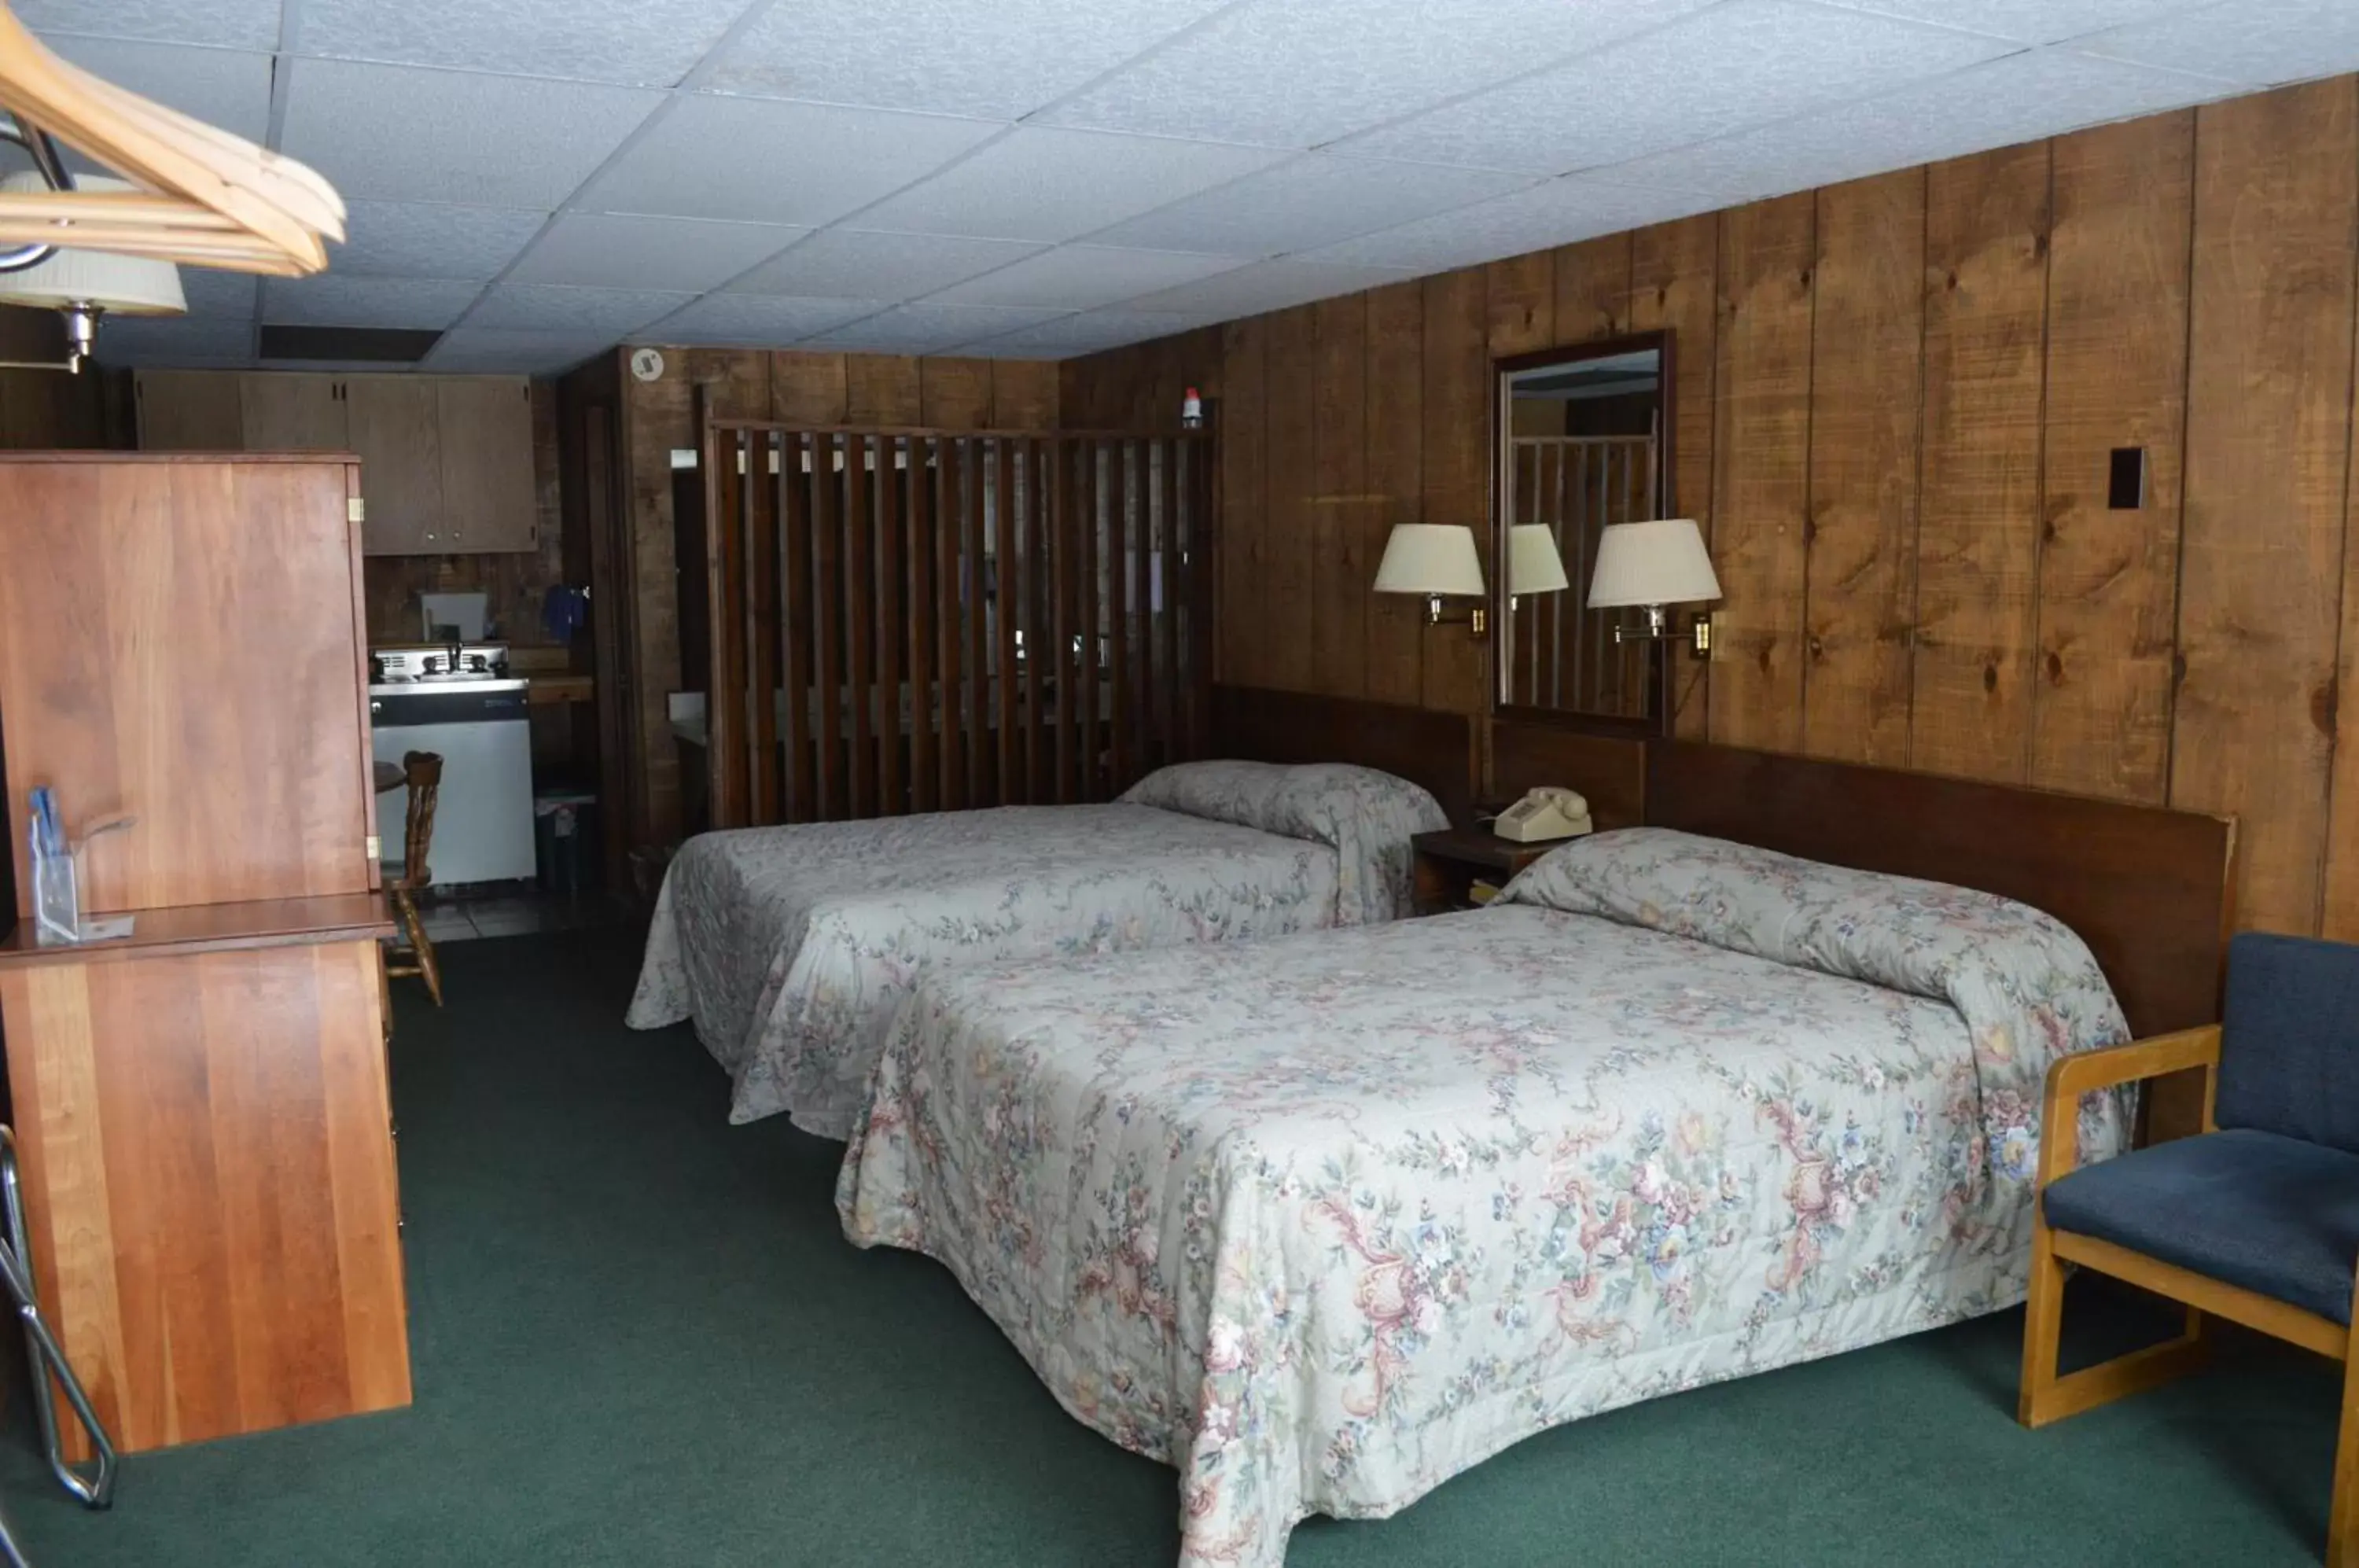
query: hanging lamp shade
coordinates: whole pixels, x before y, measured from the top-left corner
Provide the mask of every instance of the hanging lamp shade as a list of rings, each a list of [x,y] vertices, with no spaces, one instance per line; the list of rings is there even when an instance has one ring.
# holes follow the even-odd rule
[[[81,305],[120,315],[179,315],[187,309],[177,269],[169,261],[100,251],[62,248],[27,268],[0,275],[0,303],[59,310]],[[45,192],[49,189],[38,172],[23,171],[0,179],[0,195]],[[76,180],[76,191],[129,192],[138,189],[125,180],[83,175]]]

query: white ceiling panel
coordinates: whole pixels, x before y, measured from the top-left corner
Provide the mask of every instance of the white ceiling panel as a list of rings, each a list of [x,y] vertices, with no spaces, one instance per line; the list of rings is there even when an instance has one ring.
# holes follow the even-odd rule
[[[1266,257],[1310,249],[1492,197],[1532,182],[1528,176],[1312,153],[1118,224],[1090,237],[1104,244]]]
[[[985,6],[953,0],[868,0],[863,5],[777,5],[719,52],[701,86],[713,91],[1016,119],[1065,94],[1226,3],[1217,0],[1002,0]]]
[[[255,316],[259,294],[259,278],[254,275],[185,266],[178,270],[190,317],[252,321]]]
[[[588,209],[803,224],[824,224],[917,180],[1004,127],[977,120],[759,99],[685,94],[581,194],[575,204]]]
[[[1311,252],[1309,259],[1430,272],[1538,249],[1710,210],[1718,202],[1688,192],[1664,189],[1637,189],[1583,175],[1551,180],[1509,195]]]
[[[1190,315],[1134,310],[1102,310],[1060,316],[1043,322],[963,345],[968,353],[1032,357],[1067,357],[1168,335],[1201,325],[1201,319]]]
[[[1430,162],[1493,167],[1544,175],[1621,162],[1972,65],[2016,48],[1998,39],[1792,0],[1737,0],[1648,35],[1351,141],[1351,150]]]
[[[643,342],[781,347],[883,310],[889,302],[876,299],[714,293],[632,335]]]
[[[404,67],[304,59],[294,61],[280,149],[321,170],[346,198],[421,201],[518,207],[555,207],[566,200],[661,99],[661,94],[632,89]]]
[[[273,64],[269,53],[111,39],[60,38],[51,41],[59,56],[113,84],[246,139],[259,143],[267,131]]]
[[[331,270],[341,275],[432,277],[488,279],[506,267],[548,222],[549,213],[534,210],[351,200],[347,205],[347,242],[331,247]]]
[[[946,289],[933,298],[942,303],[1044,307],[1072,310],[1093,309],[1212,276],[1244,265],[1244,258],[1165,251],[1122,249],[1095,245],[1066,245]]]
[[[733,291],[812,296],[909,298],[924,295],[1040,252],[1039,244],[930,235],[874,233],[839,227],[819,232],[730,286]]]
[[[910,354],[938,354],[982,338],[1050,321],[1067,313],[1051,310],[919,303],[903,305],[809,338],[805,346],[814,349]]]
[[[1249,0],[1042,116],[1046,123],[1308,148],[1640,31],[1700,8],[1710,0]]]
[[[484,373],[551,374],[564,370],[612,346],[612,333],[581,333],[489,328],[460,327],[445,332],[418,368],[429,372],[453,374]]]
[[[18,0],[10,7],[24,25],[39,34],[67,32],[267,51],[277,48],[280,40],[281,0]]]
[[[301,0],[299,51],[307,55],[663,87],[678,82],[746,8],[752,0]]]
[[[859,216],[862,228],[1051,242],[1072,238],[1268,166],[1284,156],[1272,151],[1217,144],[1027,126]]]
[[[464,317],[467,328],[498,328],[560,332],[584,335],[603,333],[609,343],[682,307],[697,296],[686,292],[585,288],[543,284],[502,283],[488,290]]]
[[[103,323],[97,343],[97,360],[106,365],[201,366],[234,367],[253,364],[254,326],[248,321],[223,319],[136,317],[109,317]]]
[[[269,278],[263,289],[262,320],[276,323],[423,329],[448,327],[468,308],[481,289],[471,280],[346,278],[329,273],[300,278]]]
[[[1601,177],[1652,189],[1695,191],[1706,205],[1751,200],[2029,140],[2082,125],[2146,114],[2234,91],[2229,86],[2064,51],[2041,49],[2006,57],[1924,86],[1602,170]]]
[[[2230,80],[2256,87],[2308,80],[2359,69],[2359,6],[2349,0],[2226,0],[2175,17],[2126,27],[2082,41],[2077,45],[2111,58]]]
[[[2205,0],[1826,0],[1829,4],[1971,30],[2027,44],[2047,44],[2187,9]]]
[[[560,214],[510,270],[506,281],[699,291],[715,288],[769,257],[809,231],[783,226],[690,219],[591,213]]]
[[[1183,314],[1200,321],[1231,319],[1383,285],[1412,276],[1405,271],[1317,261],[1282,259],[1261,262],[1206,279],[1136,299],[1128,303],[1138,310]]]

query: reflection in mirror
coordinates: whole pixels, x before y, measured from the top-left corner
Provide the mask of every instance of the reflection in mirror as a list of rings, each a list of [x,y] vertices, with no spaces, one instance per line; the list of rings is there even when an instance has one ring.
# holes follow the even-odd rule
[[[1657,640],[1615,641],[1613,611],[1585,607],[1600,535],[1611,524],[1671,516],[1665,419],[1669,333],[1649,334],[1499,362],[1499,509],[1494,560],[1508,561],[1498,626],[1498,699],[1501,704],[1627,720],[1660,720],[1659,670],[1669,651]]]

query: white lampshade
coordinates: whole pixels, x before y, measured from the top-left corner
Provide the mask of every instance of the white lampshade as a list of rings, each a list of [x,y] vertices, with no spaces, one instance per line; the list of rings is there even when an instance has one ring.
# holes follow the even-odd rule
[[[1510,531],[1509,593],[1517,596],[1565,590],[1570,583],[1552,529],[1544,525],[1515,525]]]
[[[1682,517],[1611,525],[1602,531],[1587,604],[1593,608],[1635,605],[1660,605],[1716,600],[1722,593],[1696,522]]]
[[[123,315],[179,315],[187,310],[176,267],[159,259],[62,247],[42,261],[23,270],[0,274],[0,303],[47,309],[61,309],[80,304]],[[28,169],[0,179],[0,193],[21,194],[46,191],[49,188],[38,174]],[[84,175],[75,180],[78,191],[134,191],[139,188],[120,180]]]
[[[1460,525],[1397,524],[1391,530],[1375,583],[1375,592],[1438,595],[1483,595],[1484,586],[1473,528]]]

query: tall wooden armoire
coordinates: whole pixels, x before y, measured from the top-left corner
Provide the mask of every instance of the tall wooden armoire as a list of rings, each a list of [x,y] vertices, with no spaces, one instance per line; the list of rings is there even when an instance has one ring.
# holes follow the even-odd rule
[[[403,1404],[411,1395],[377,940],[390,931],[378,883],[361,585],[359,464],[348,456],[82,453],[0,453],[0,730],[16,929],[0,946],[0,1020],[41,1304],[119,1446],[129,1452]],[[54,789],[69,834],[119,815],[136,822],[92,840],[80,866],[82,909],[135,915],[128,938],[59,947],[35,942],[26,800],[36,784]]]

